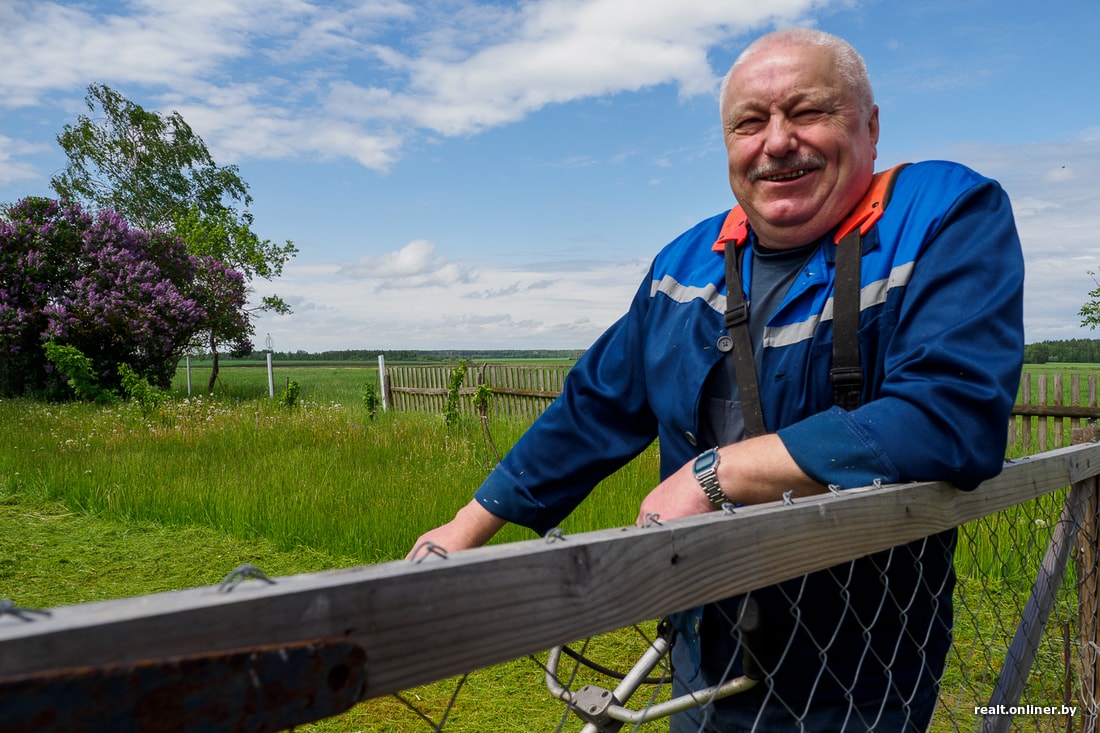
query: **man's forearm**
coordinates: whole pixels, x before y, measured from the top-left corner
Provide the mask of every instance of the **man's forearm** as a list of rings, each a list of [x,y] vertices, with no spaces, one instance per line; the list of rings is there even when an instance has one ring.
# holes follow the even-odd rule
[[[718,483],[733,504],[757,504],[781,499],[788,492],[793,492],[794,497],[823,492],[826,488],[808,476],[793,459],[781,439],[776,434],[770,434],[722,447],[718,450],[721,458],[718,470]]]
[[[731,504],[757,504],[781,499],[786,492],[793,491],[796,497],[823,492],[826,488],[805,474],[790,455],[783,443],[777,435],[766,435],[719,448],[718,484]],[[637,523],[644,525],[652,517],[668,519],[705,513],[716,508],[704,492],[692,469],[693,462],[689,461],[650,492],[640,505]]]

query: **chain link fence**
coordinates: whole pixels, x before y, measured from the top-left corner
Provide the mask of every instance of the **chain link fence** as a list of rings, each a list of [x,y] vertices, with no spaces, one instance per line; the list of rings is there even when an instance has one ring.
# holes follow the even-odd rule
[[[667,714],[676,710],[689,720],[675,730],[815,730],[815,699],[853,703],[839,714],[837,731],[1093,731],[1097,722],[1096,684],[1100,669],[1097,640],[1097,488],[1095,478],[1004,509],[960,526],[957,532],[944,532],[756,592],[769,608],[747,622],[737,604],[718,604],[702,623],[723,626],[728,640],[713,650],[717,675],[705,692],[677,701],[693,671],[673,665],[666,654],[672,632],[666,620],[628,629],[639,665],[634,671],[610,669],[599,658],[601,644],[624,645],[622,638],[596,637],[529,658],[532,676],[546,677],[545,705],[560,707],[560,722],[548,730],[599,733],[623,730],[668,730]],[[918,570],[910,586],[882,584],[871,594],[855,585],[862,562],[885,578],[899,565]],[[825,621],[803,602],[812,584],[831,583],[834,597],[843,598],[840,614]],[[765,702],[782,711],[780,718],[760,716],[743,728],[721,728],[721,709],[738,706],[757,711]],[[940,587],[952,585],[953,627],[946,628],[943,613],[920,613],[921,587],[934,599]],[[828,630],[855,623],[865,631],[863,648],[838,647]],[[920,650],[925,666],[916,673],[893,669],[905,639]],[[783,670],[791,664],[800,672],[812,664],[809,687],[787,688]],[[930,723],[919,710],[924,688],[938,692]],[[942,669],[936,661],[935,638],[951,638]],[[427,730],[448,730],[448,716],[435,720],[421,711]],[[851,684],[870,670],[879,685]],[[745,652],[759,658],[756,671],[744,669]],[[900,699],[901,717],[884,702]],[[866,704],[867,694],[884,701],[883,705]]]
[[[179,710],[164,730],[279,730],[264,709],[295,703],[285,714],[300,722],[328,717],[356,701],[391,702],[379,730],[393,731],[397,707],[423,731],[667,731],[669,712],[678,713],[675,730],[1094,731],[1100,662],[1098,588],[1100,444],[1090,443],[1017,460],[972,493],[938,483],[867,487],[660,524],[546,538],[448,555],[445,548],[425,547],[410,560],[302,576],[229,583],[223,587],[59,608],[46,615],[0,606],[0,708],[11,731],[82,730],[79,704],[109,708],[116,721],[147,715],[151,700],[175,700],[181,683],[202,692],[210,707]],[[531,683],[521,689],[467,681],[463,673],[518,659]],[[665,654],[673,637],[708,628],[713,643],[692,654]],[[493,717],[497,700],[521,698],[528,713]],[[105,696],[94,691],[121,680],[132,693]],[[251,679],[236,700],[219,693],[223,686]],[[333,694],[324,711],[313,708],[311,690]],[[534,724],[550,709],[552,724]],[[56,726],[40,726],[42,710]]]

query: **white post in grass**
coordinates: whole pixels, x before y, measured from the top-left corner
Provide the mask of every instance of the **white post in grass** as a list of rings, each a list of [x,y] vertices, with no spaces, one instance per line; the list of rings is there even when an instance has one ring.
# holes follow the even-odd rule
[[[192,394],[191,369],[190,360],[190,356],[186,354],[186,372],[187,394],[189,398]]]
[[[384,413],[388,408],[386,390],[385,365],[384,355],[379,354],[378,359],[378,368],[381,399],[381,408]]]
[[[269,390],[269,397],[274,400],[274,392],[272,366],[272,361],[273,341],[269,332],[266,338],[266,349],[267,353],[266,357],[267,365],[267,371]]]

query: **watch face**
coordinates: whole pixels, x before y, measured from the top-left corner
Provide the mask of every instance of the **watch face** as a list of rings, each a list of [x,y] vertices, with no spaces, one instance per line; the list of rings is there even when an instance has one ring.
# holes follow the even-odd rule
[[[717,462],[717,454],[715,450],[710,450],[698,456],[693,465],[693,470],[696,474],[707,470],[713,467]]]

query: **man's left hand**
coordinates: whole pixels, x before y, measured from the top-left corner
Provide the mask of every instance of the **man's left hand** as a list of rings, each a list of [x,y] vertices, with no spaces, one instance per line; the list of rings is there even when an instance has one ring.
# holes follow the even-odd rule
[[[704,493],[692,470],[693,461],[686,464],[652,490],[641,503],[636,523],[643,527],[647,522],[647,518],[656,518],[665,520],[705,513],[716,509]]]

